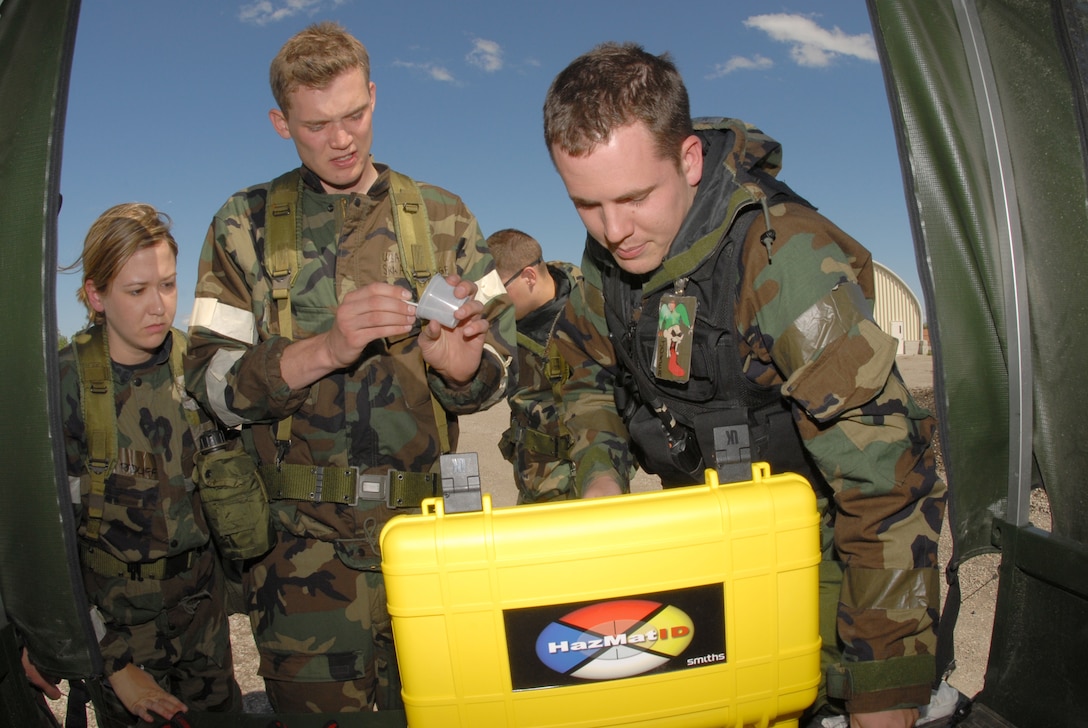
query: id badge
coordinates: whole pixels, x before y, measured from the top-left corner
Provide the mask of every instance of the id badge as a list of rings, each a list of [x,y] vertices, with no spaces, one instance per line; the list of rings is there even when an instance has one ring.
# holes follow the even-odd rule
[[[661,297],[655,352],[655,374],[658,379],[684,383],[689,380],[692,351],[692,329],[696,319],[697,299],[693,296],[667,294]]]

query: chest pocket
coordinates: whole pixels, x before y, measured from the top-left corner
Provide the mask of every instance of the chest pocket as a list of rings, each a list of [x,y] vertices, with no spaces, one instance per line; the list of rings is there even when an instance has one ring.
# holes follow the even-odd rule
[[[132,561],[148,560],[164,556],[169,550],[169,531],[164,512],[164,504],[177,498],[189,498],[187,492],[172,493],[165,475],[163,458],[147,452],[120,447],[114,470],[105,482],[100,530],[100,539],[109,545],[116,554]],[[81,479],[83,503],[84,528],[88,514],[87,499],[90,488],[89,476]]]

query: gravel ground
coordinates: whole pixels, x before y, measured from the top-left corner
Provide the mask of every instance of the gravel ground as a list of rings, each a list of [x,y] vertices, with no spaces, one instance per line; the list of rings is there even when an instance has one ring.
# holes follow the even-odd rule
[[[997,583],[997,567],[999,558],[997,554],[977,557],[960,567],[963,601],[955,635],[957,668],[948,681],[968,696],[974,696],[982,687],[990,640]],[[516,492],[510,481],[508,465],[497,452],[496,443],[508,423],[509,412],[503,403],[488,411],[462,419],[461,452],[477,452],[484,490],[490,493],[495,507],[514,505]],[[246,712],[257,713],[270,711],[262,681],[256,674],[257,656],[246,617],[241,614],[230,617],[237,678],[243,691]],[[933,411],[932,358],[928,356],[909,356],[899,358],[898,365],[906,383],[920,403]],[[1041,528],[1049,529],[1049,507],[1043,493],[1037,491],[1032,498],[1032,522]],[[654,477],[640,471],[633,485],[635,491],[655,490],[659,487]],[[940,557],[943,566],[951,554],[951,540],[946,526],[942,534]],[[63,717],[65,702],[64,698],[52,703],[55,713]],[[92,713],[89,725],[96,726]]]

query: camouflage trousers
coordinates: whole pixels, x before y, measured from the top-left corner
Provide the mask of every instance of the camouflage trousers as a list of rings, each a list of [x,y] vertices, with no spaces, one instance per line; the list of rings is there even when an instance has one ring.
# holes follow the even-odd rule
[[[132,661],[154,677],[164,690],[177,697],[193,710],[213,712],[238,712],[242,707],[240,690],[234,676],[228,620],[225,609],[225,585],[213,551],[209,548],[190,571],[165,580],[146,579],[121,585],[117,579],[106,579],[84,572],[85,584],[98,586],[89,596],[105,615],[115,614],[151,616],[150,620],[135,624],[107,623],[109,646],[103,651],[108,673],[120,667],[109,658],[122,645],[131,653]],[[138,719],[127,711],[104,679],[89,685],[99,726],[113,728],[138,725]],[[147,609],[153,603],[164,607],[155,614]]]
[[[264,678],[270,703],[276,712],[335,712],[402,708],[400,685],[383,577],[376,561],[362,569],[346,565],[332,542],[300,537],[276,530],[277,542],[270,552],[245,570],[244,583],[249,617],[260,659],[258,674]]]

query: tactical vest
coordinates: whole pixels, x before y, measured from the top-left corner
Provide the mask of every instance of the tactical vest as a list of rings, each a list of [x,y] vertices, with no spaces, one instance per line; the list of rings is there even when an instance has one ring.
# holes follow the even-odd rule
[[[767,461],[774,472],[796,472],[815,482],[819,471],[809,462],[793,420],[791,409],[777,387],[765,387],[752,382],[743,372],[735,321],[740,256],[748,230],[755,221],[765,221],[769,230],[762,236],[766,245],[774,241],[766,206],[790,200],[805,203],[786,187],[770,178],[759,181],[767,196],[743,206],[715,232],[698,241],[690,251],[700,261],[687,275],[643,291],[637,279],[621,270],[595,242],[589,249],[601,262],[606,317],[621,367],[616,402],[630,433],[640,463],[646,471],[659,475],[665,487],[703,483],[705,468],[717,469],[721,482],[750,481],[752,461]],[[695,297],[698,303],[693,335],[690,377],[684,384],[656,378],[653,365],[658,336],[658,314],[663,296],[670,293]]]
[[[72,343],[79,378],[81,414],[85,429],[87,451],[83,462],[91,481],[85,514],[86,524],[84,539],[80,543],[81,562],[97,573],[107,575],[127,575],[131,578],[164,578],[188,569],[198,554],[192,551],[173,557],[164,557],[151,562],[135,563],[122,562],[104,550],[93,545],[99,538],[105,505],[105,483],[116,467],[118,454],[117,416],[112,367],[104,326],[94,326],[74,336]],[[169,362],[172,377],[175,382],[183,381],[183,358],[186,350],[184,334],[172,327],[170,333],[172,341]],[[201,431],[212,427],[212,423],[202,423],[196,409],[185,408],[185,416],[196,443]]]
[[[290,339],[294,336],[291,291],[303,262],[301,239],[303,178],[296,169],[273,180],[269,191],[265,233],[267,252],[264,264],[271,281],[280,336]],[[420,190],[413,179],[389,169],[389,194],[394,216],[394,228],[404,274],[415,290],[418,299],[429,280],[438,270],[429,220]],[[272,498],[343,503],[356,495],[357,477],[349,470],[278,462],[261,465],[261,473],[269,484]],[[403,506],[417,506],[422,498],[436,496],[438,489],[436,474],[391,471],[389,502]],[[448,422],[443,407],[431,391],[431,399],[442,454],[451,452]],[[275,432],[281,459],[289,446],[292,417],[288,417],[277,423]]]
[[[513,457],[512,447],[524,447],[534,453],[557,460],[569,460],[573,439],[563,417],[550,424],[554,425],[554,432],[532,429],[514,414],[511,415],[511,427],[506,434],[510,436],[500,443],[500,448],[508,459]],[[570,376],[571,370],[560,351],[554,336],[550,337],[547,345],[543,346],[522,333],[518,333],[517,339],[519,348],[523,348],[544,362],[543,376],[549,383],[554,401],[558,404],[564,402],[564,387]]]

